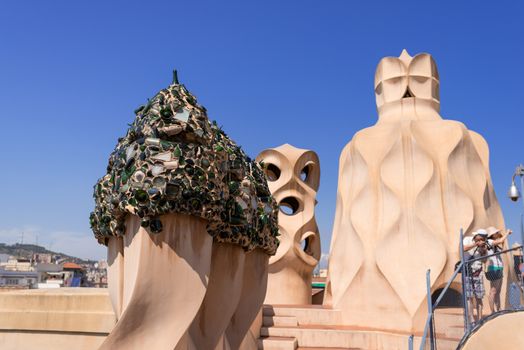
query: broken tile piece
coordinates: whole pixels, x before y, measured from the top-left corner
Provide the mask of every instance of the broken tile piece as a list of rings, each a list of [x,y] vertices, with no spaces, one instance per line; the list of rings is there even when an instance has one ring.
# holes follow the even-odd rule
[[[162,161],[170,161],[172,158],[171,152],[167,151],[167,152],[158,153],[150,157],[153,158],[151,159]]]
[[[184,108],[177,110],[177,111],[174,117],[174,118],[180,121],[187,123],[187,122],[189,119],[190,114],[189,110],[188,110]]]
[[[163,173],[165,170],[164,166],[158,165],[156,165],[152,167],[151,171],[153,176],[157,176]]]
[[[164,127],[159,129],[159,131],[164,133],[170,136],[176,135],[183,131],[183,127],[180,125],[169,125],[171,126]]]

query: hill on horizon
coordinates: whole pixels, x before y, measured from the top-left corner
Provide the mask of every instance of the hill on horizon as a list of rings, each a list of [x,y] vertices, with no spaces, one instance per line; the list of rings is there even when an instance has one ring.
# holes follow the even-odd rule
[[[58,257],[58,259],[66,261],[73,262],[79,264],[92,264],[96,262],[95,260],[87,260],[72,256],[62,253],[49,250],[44,247],[34,244],[25,244],[17,243],[10,245],[4,243],[0,243],[0,254],[5,254],[16,257],[30,259],[32,258],[34,254],[50,254],[54,257]]]

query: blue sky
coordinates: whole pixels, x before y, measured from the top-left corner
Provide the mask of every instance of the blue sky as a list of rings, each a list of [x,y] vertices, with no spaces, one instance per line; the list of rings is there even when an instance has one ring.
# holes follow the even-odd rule
[[[0,3],[0,92],[2,131],[0,146],[2,197],[0,204],[0,241],[10,243],[19,242],[23,231],[25,243],[38,241],[47,247],[84,257],[103,258],[106,250],[97,244],[89,229],[88,217],[93,205],[92,186],[104,173],[109,154],[133,117],[133,110],[170,82],[172,68],[178,68],[180,78],[232,138],[254,157],[263,149],[287,143],[317,151],[321,162],[321,179],[316,216],[321,231],[323,251],[328,252],[335,206],[339,153],[357,130],[375,124],[376,116],[373,88],[374,69],[382,56],[398,56],[404,47],[412,54],[429,51],[436,59],[441,79],[441,113],[445,118],[459,120],[484,136],[490,145],[492,178],[508,225],[518,231],[522,203],[511,203],[505,196],[515,166],[524,160],[521,143],[524,127],[523,99],[524,7],[519,1],[478,2],[468,1],[455,2],[395,1],[382,2],[346,1],[144,1],[140,3],[129,1],[21,1]]]

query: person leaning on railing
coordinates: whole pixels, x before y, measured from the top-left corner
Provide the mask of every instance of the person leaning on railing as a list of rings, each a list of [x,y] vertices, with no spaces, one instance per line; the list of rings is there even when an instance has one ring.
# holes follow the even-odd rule
[[[486,277],[490,282],[489,301],[489,305],[492,313],[500,311],[500,296],[502,284],[504,266],[501,254],[489,256],[486,265]],[[509,229],[502,233],[501,230],[492,226],[486,229],[488,233],[488,255],[495,254],[504,250],[502,246],[507,239],[508,235],[513,231],[509,230]]]
[[[488,234],[486,230],[482,229],[478,229],[477,231],[474,231],[472,236],[465,237],[463,240],[463,244],[465,256],[466,271],[465,282],[465,292],[468,302],[468,309],[471,310],[470,314],[470,322],[473,324],[482,318],[483,304],[482,300],[485,294],[484,281],[482,274],[483,270],[483,263],[480,259],[469,263],[469,260],[479,258],[487,255],[488,251],[487,238]],[[472,311],[476,309],[476,314]]]
[[[514,243],[512,247],[513,251],[513,265],[515,273],[517,278],[518,284],[523,291],[524,291],[524,265],[523,250],[520,244],[516,243]],[[516,248],[521,248],[519,249]]]

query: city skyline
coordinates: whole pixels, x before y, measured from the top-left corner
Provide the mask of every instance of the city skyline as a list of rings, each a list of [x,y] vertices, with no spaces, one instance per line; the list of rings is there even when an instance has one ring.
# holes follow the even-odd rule
[[[524,51],[520,43],[524,5],[507,2],[498,5],[453,3],[453,11],[443,3],[438,7],[411,2],[402,5],[383,3],[366,4],[297,2],[253,4],[239,2],[221,4],[206,2],[173,4],[163,1],[147,6],[134,3],[106,3],[98,1],[86,4],[28,2],[4,4],[0,13],[0,31],[4,52],[0,57],[0,94],[3,104],[4,137],[0,139],[5,199],[1,203],[0,243],[19,243],[23,231],[25,243],[38,243],[51,249],[83,258],[105,259],[105,247],[98,245],[89,228],[89,213],[93,208],[92,187],[105,172],[109,154],[134,118],[133,110],[170,83],[172,69],[177,68],[181,80],[230,136],[253,158],[262,150],[286,143],[318,152],[321,174],[316,213],[324,254],[329,250],[336,201],[338,162],[341,150],[358,130],[373,125],[377,119],[373,88],[373,77],[377,63],[383,56],[398,56],[404,48],[412,55],[422,52],[431,52],[439,66],[441,84],[441,113],[444,118],[458,120],[484,137],[490,146],[490,166],[493,183],[508,226],[514,230],[512,242],[519,236],[522,203],[513,203],[505,196],[515,167],[524,161],[518,142],[524,126],[520,104],[524,90],[517,78],[524,73],[519,60]]]

